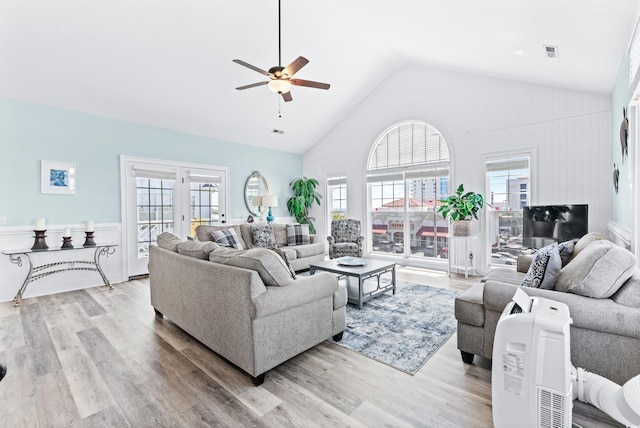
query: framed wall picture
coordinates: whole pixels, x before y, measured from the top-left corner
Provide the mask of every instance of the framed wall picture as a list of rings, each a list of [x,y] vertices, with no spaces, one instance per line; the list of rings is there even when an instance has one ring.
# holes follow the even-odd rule
[[[71,195],[75,194],[76,184],[76,168],[75,163],[49,161],[41,160],[41,193],[54,194],[64,194]]]

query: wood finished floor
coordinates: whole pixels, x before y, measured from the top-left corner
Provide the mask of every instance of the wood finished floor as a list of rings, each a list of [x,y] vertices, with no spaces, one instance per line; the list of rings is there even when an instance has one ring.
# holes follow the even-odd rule
[[[156,318],[150,305],[148,280],[136,280],[115,285],[113,292],[101,287],[35,298],[25,298],[20,308],[13,308],[10,302],[0,304],[0,361],[8,364],[8,374],[0,384],[0,426],[5,427],[251,427],[492,427],[490,374],[490,362],[477,358],[474,365],[462,364],[454,335],[414,377],[326,341],[268,372],[264,384],[256,389],[247,376],[192,339],[167,319]],[[412,268],[400,268],[398,279],[463,291],[478,280]],[[584,427],[608,426],[596,409],[578,404],[574,412],[574,422]]]

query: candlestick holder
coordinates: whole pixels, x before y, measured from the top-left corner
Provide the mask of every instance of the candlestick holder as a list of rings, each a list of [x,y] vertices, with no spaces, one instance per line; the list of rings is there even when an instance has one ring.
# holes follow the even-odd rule
[[[83,247],[94,247],[97,245],[96,244],[94,240],[94,232],[87,232],[89,231],[85,232],[85,241],[83,245]]]
[[[74,248],[72,242],[71,244],[72,239],[70,236],[68,237],[63,237],[63,243],[61,247],[63,249],[72,249]]]
[[[46,250],[49,248],[47,245],[45,240],[46,236],[45,234],[46,230],[34,230],[35,237],[34,243],[31,249],[32,250]]]

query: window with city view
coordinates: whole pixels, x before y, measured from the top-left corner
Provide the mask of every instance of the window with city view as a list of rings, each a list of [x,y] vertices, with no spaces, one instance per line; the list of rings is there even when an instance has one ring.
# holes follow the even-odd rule
[[[489,241],[491,248],[491,263],[516,267],[516,257],[527,251],[523,246],[523,207],[529,205],[530,199],[530,159],[528,155],[514,156],[488,159],[486,163],[487,185],[487,196],[486,201],[489,205],[488,225]]]
[[[447,258],[448,254],[447,238],[449,224],[436,212],[440,202],[449,192],[449,151],[445,140],[436,129],[423,122],[403,122],[391,128],[376,141],[369,160],[367,175],[367,186],[369,202],[369,232],[372,252],[390,253],[413,257]]]

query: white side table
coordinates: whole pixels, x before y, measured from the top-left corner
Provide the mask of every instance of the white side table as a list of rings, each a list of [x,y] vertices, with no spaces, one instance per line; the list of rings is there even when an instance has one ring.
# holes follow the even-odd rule
[[[448,267],[448,274],[450,275],[452,271],[457,273],[461,272],[465,272],[465,278],[468,278],[470,272],[474,275],[478,275],[475,268],[476,248],[477,236],[449,236]]]

